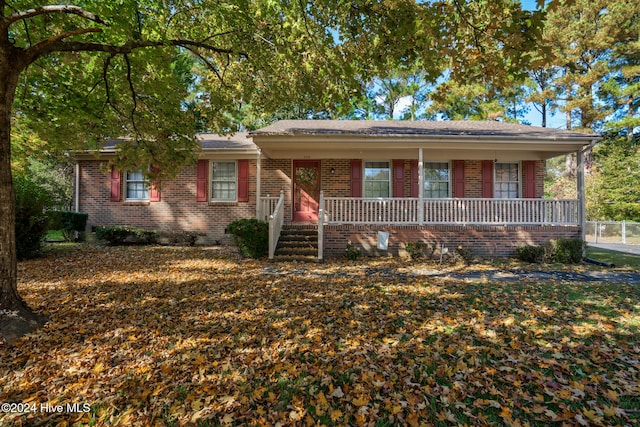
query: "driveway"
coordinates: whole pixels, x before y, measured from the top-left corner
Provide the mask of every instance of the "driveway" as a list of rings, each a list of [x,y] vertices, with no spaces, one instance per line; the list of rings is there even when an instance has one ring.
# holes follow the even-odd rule
[[[640,285],[640,273],[630,272],[596,271],[575,272],[567,271],[533,271],[519,270],[511,269],[513,270],[493,271],[475,271],[473,270],[459,274],[444,274],[440,273],[432,274],[425,274],[428,276],[470,281],[485,280],[517,282],[523,280],[546,282],[556,282],[560,281],[569,282],[596,282],[619,283],[626,283]]]
[[[640,256],[640,245],[627,245],[619,243],[588,243],[588,246],[592,247],[620,252],[638,256]]]

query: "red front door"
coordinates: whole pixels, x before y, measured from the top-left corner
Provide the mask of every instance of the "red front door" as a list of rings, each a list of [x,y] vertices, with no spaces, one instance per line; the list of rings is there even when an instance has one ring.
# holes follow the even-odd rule
[[[314,222],[318,220],[318,212],[320,189],[320,161],[314,160],[293,160],[293,222]]]

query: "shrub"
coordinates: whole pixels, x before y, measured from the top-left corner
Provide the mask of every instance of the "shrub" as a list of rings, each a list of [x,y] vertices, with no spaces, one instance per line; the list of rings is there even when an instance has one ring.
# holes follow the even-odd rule
[[[578,263],[582,260],[585,242],[579,239],[571,239],[562,238],[548,241],[542,246],[531,245],[518,247],[516,250],[516,257],[521,261],[534,263],[549,262],[553,262],[565,264]]]
[[[345,250],[345,256],[350,260],[356,260],[361,257],[362,253],[361,249],[360,247],[353,244],[352,242],[348,241]]]
[[[49,208],[52,202],[52,197],[49,191],[35,183],[25,176],[19,176],[14,179],[14,187],[16,198],[16,221],[15,225],[16,241],[16,254],[19,259],[29,258],[38,254],[42,246],[42,242],[47,231],[47,217],[45,213],[45,209]]]
[[[185,246],[194,246],[200,234],[196,232],[188,231],[172,231],[170,232],[165,232],[161,233],[162,237],[165,237],[170,245]]]
[[[421,258],[424,254],[424,244],[421,242],[407,242],[405,245],[405,249],[406,251],[409,255],[412,261],[413,260],[417,260]]]
[[[98,226],[95,231],[97,239],[105,241],[110,245],[145,244],[153,244],[157,242],[157,234],[155,231],[143,230],[138,228],[126,226]]]
[[[579,239],[571,239],[561,238],[559,239],[551,240],[545,244],[546,258],[551,261],[565,264],[578,263],[583,259],[583,251],[585,246],[585,242]]]
[[[64,211],[49,211],[48,213],[47,211],[48,222],[50,230],[61,230],[62,228],[62,212]]]
[[[516,248],[516,258],[521,261],[525,262],[534,263],[540,263],[544,262],[545,258],[545,248],[541,246],[531,245],[521,246]]]
[[[436,248],[436,243],[429,244],[425,242],[407,242],[405,245],[405,249],[409,255],[412,260],[417,260],[425,256],[431,258]]]
[[[63,223],[62,221],[63,230],[70,231],[74,231],[81,232],[85,231],[88,218],[88,214],[86,213],[64,211],[63,214]]]
[[[432,259],[437,247],[437,243],[422,242],[418,241],[419,242],[407,242],[405,245],[405,249],[413,261],[426,257]]]
[[[249,256],[253,258],[259,258],[264,256],[268,253],[269,235],[269,227],[267,222],[252,218],[235,220],[226,227],[227,232],[233,235],[234,244],[238,247],[239,254],[243,256]]]
[[[459,245],[455,250],[456,257],[457,257],[461,259],[466,263],[464,264],[470,265],[475,259],[473,252],[470,248],[467,248],[461,245]]]

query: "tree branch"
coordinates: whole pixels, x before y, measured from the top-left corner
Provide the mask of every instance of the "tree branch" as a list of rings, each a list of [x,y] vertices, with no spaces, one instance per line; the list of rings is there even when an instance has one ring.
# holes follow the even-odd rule
[[[131,111],[130,117],[133,128],[136,136],[140,135],[139,131],[136,124],[135,114],[137,109],[137,98],[135,89],[132,81],[131,64],[129,60],[129,57],[126,53],[124,56],[127,68],[127,79],[131,93],[132,97],[133,105]]]
[[[57,35],[45,40],[38,43],[27,50],[27,56],[31,52],[35,54],[40,51],[44,49],[49,45],[56,43],[70,37],[90,33],[98,33],[103,31],[98,28],[87,28],[85,29],[78,29],[70,31]]]
[[[235,53],[248,59],[248,54],[244,52],[236,52],[230,49],[219,48],[202,42],[178,39],[172,40],[130,40],[121,45],[116,45],[101,43],[78,41],[65,41],[61,40],[51,43],[45,43],[39,51],[34,51],[33,60],[50,53],[59,52],[104,52],[112,54],[127,54],[137,49],[152,47],[173,46],[186,48],[192,51],[190,48],[197,47],[217,53],[233,54]]]
[[[110,65],[111,61],[115,54],[113,54],[106,58],[104,65],[102,75],[105,86],[106,96],[106,104],[110,105],[118,115],[124,117],[124,113],[112,102],[111,95],[110,87],[108,77],[108,69]]]
[[[468,18],[458,0],[454,0],[455,6],[460,16],[464,21],[467,25],[473,29],[473,34],[474,40],[476,47],[480,49],[481,52],[484,52],[483,46],[480,44],[477,33],[484,33],[483,29],[473,24]]]
[[[49,14],[72,14],[108,27],[110,24],[97,15],[86,10],[78,6],[68,5],[47,5],[11,14],[0,22],[0,30],[5,30],[12,24],[19,21],[23,21],[37,16]]]
[[[213,64],[205,57],[197,51],[193,49],[191,49],[187,47],[186,49],[190,51],[193,55],[197,56],[205,65],[208,69],[214,73],[220,81],[221,82],[223,82],[223,79],[219,71],[214,64]]]

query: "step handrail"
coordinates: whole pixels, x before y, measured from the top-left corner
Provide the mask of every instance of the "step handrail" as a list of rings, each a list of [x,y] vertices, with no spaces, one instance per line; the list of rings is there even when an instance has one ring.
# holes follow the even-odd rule
[[[275,256],[275,249],[276,249],[284,222],[284,190],[281,190],[280,195],[274,209],[273,213],[269,217],[269,247],[268,254],[270,260],[273,260]]]

